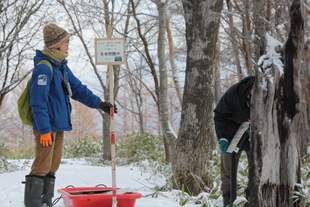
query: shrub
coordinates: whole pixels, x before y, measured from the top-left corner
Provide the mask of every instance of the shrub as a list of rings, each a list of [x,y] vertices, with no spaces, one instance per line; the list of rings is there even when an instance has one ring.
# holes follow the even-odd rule
[[[72,142],[68,143],[67,142],[64,146],[63,154],[65,158],[73,158],[90,157],[97,156],[101,151],[101,143],[94,137],[85,137],[87,138],[79,139],[78,139]]]
[[[7,158],[9,154],[9,150],[3,143],[1,144],[0,145],[0,157],[6,157]]]
[[[34,147],[27,147],[29,148],[24,148],[12,150],[10,150],[8,157],[8,158],[13,159],[33,159],[35,153],[34,151]]]
[[[143,160],[150,160],[163,162],[164,160],[164,146],[162,137],[149,134],[134,134],[123,137],[120,141],[118,145],[117,150],[118,157],[125,159],[129,163],[133,162],[137,162]]]
[[[16,170],[18,168],[14,165],[13,165],[7,161],[7,159],[9,156],[10,151],[4,144],[0,144],[0,173],[8,172]]]

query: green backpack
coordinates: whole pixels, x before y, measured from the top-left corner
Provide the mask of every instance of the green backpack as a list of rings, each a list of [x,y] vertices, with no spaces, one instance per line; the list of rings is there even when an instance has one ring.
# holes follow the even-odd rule
[[[33,122],[31,109],[30,104],[30,91],[32,79],[30,78],[28,81],[26,86],[24,90],[18,99],[18,110],[20,118],[23,124],[27,125],[32,126],[32,122]],[[42,64],[46,64],[52,72],[53,74],[53,71],[52,66],[50,62],[46,60],[42,60],[36,65]]]

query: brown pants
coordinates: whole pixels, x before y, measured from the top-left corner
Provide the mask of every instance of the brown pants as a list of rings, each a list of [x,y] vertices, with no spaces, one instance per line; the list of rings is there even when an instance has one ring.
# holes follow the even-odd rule
[[[230,154],[221,154],[221,175],[222,183],[221,187],[223,198],[224,206],[228,206],[228,205],[233,203],[235,200],[237,196],[237,175],[238,165],[241,153],[240,151],[239,153],[234,155]],[[248,164],[250,162],[249,155],[250,157],[250,153],[249,151],[245,151],[247,155],[248,160]],[[248,199],[248,189],[246,189],[246,196]],[[250,180],[250,174],[249,172],[249,182]]]
[[[32,165],[31,170],[31,175],[44,176],[48,174],[55,174],[55,173],[58,169],[61,161],[62,151],[63,144],[64,132],[59,132],[53,133],[53,138],[52,136],[53,141],[51,146],[45,147],[43,147],[40,143],[40,135],[38,132],[34,131],[35,141],[35,158]]]

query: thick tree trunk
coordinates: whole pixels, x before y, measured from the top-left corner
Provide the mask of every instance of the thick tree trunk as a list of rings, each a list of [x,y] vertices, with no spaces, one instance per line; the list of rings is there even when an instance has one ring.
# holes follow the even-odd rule
[[[174,144],[176,137],[175,133],[169,121],[169,117],[168,94],[168,75],[167,68],[165,62],[165,40],[166,22],[167,17],[166,8],[166,3],[161,1],[157,1],[157,6],[159,14],[159,21],[158,44],[158,49],[159,71],[160,82],[159,95],[159,111],[161,127],[162,132],[164,140],[165,151],[166,163],[171,161]]]
[[[305,118],[307,121],[308,122],[307,129],[305,132],[305,137],[306,135],[307,139],[302,146],[307,146],[308,150],[303,150],[303,152],[307,151],[309,155],[310,151],[310,135],[309,137],[310,131],[310,39],[308,39],[305,45],[304,65],[303,69],[304,73],[303,73],[305,78],[304,78],[303,82],[304,81],[305,90],[304,97],[305,105],[306,109],[304,114]],[[310,15],[310,9],[309,12],[307,16],[308,18]],[[310,31],[309,25],[308,28]],[[309,35],[310,33],[310,32],[308,33]]]
[[[300,182],[300,153],[299,144],[301,135],[299,126],[303,124],[302,122],[300,108],[301,86],[300,76],[301,68],[301,61],[303,50],[303,5],[302,0],[294,0],[291,7],[291,30],[284,51],[284,74],[280,65],[280,55],[275,52],[271,52],[274,41],[267,41],[267,54],[260,59],[262,63],[257,70],[257,80],[254,91],[253,102],[254,106],[251,112],[252,129],[253,133],[252,146],[254,161],[254,166],[256,185],[258,199],[257,202],[249,206],[268,207],[273,206],[290,207],[301,206],[298,202],[294,202],[292,197],[295,189],[296,191],[296,184]],[[270,66],[270,59],[274,64]]]
[[[257,207],[259,206],[258,202],[259,186],[261,172],[261,168],[257,168],[261,163],[261,159],[262,155],[260,149],[255,149],[260,147],[261,142],[260,144],[259,140],[255,140],[255,125],[253,122],[251,128],[254,132],[251,137],[255,141],[252,142],[251,151],[249,158],[249,173],[250,177],[253,177],[251,184],[249,183],[248,187],[249,191],[249,199],[248,197],[249,206],[253,207]],[[265,39],[266,31],[264,19],[266,15],[265,12],[265,0],[254,0],[252,8],[253,18],[254,38],[253,57],[256,63],[259,61],[260,56],[264,54],[265,50]],[[263,104],[260,99],[263,95],[263,91],[256,91],[253,95],[254,109],[251,110],[251,116],[252,122],[256,120],[253,110],[260,111],[259,107]],[[259,82],[258,80],[261,78],[261,74],[259,72],[257,64],[254,66],[255,70],[255,75],[257,79],[256,81]]]
[[[197,194],[204,190],[211,185],[210,172],[210,166],[209,162],[212,157],[212,150],[214,149],[213,128],[214,77],[214,63],[221,11],[223,6],[223,0],[197,0],[193,1],[187,0],[183,0],[183,6],[185,15],[186,27],[187,55],[187,61],[185,83],[179,136],[176,143],[176,158],[173,163],[173,170],[174,180],[177,187],[193,194]]]
[[[305,139],[301,139],[300,141],[301,151],[301,157],[305,157],[303,156],[307,154],[308,149],[310,153],[310,135],[309,137],[310,131],[310,39],[308,39],[305,43],[304,49],[304,53],[303,64],[301,73],[301,79],[302,85],[305,87],[302,87],[302,91],[303,96],[301,98],[301,103],[302,110],[301,108],[302,116],[304,125],[300,127],[303,132],[302,132]],[[305,13],[305,38],[310,37],[309,34],[309,24],[308,26],[309,20],[310,12],[310,8],[309,11]]]

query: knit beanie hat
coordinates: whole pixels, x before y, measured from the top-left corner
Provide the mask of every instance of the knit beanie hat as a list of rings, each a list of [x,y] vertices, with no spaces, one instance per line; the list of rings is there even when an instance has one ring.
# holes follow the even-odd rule
[[[60,27],[55,24],[51,23],[49,23],[44,27],[43,32],[45,46],[51,49],[54,48],[59,48],[60,45],[69,38],[70,35],[69,34],[66,30]]]

